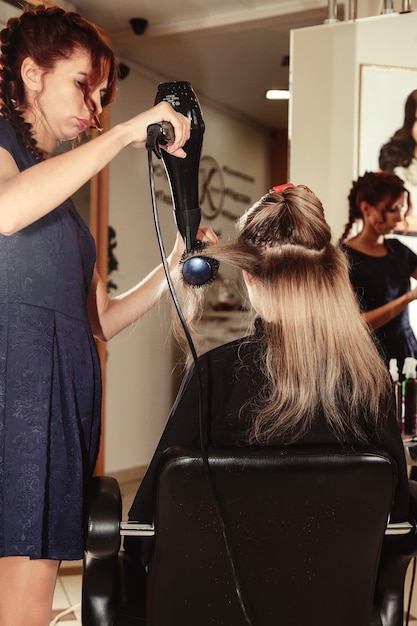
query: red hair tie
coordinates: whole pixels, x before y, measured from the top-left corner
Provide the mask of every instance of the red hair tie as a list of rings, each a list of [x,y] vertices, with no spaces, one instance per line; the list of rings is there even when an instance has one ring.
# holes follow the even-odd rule
[[[285,189],[289,188],[294,187],[294,184],[290,183],[286,183],[278,186],[274,186],[272,189],[274,189],[272,190],[278,193],[282,193]]]

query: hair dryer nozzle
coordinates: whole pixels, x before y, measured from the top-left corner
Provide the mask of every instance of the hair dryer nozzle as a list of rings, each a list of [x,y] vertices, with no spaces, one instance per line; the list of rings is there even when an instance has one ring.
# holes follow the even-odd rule
[[[199,202],[198,177],[202,144],[205,126],[197,98],[189,82],[185,81],[176,81],[174,82],[160,83],[156,97],[155,104],[163,100],[169,102],[174,109],[190,119],[191,123],[190,137],[183,147],[187,155],[183,160],[171,155],[165,150],[161,150],[161,154],[169,182],[173,200],[175,220],[179,231],[184,239],[187,253],[192,250],[200,223],[201,213]]]

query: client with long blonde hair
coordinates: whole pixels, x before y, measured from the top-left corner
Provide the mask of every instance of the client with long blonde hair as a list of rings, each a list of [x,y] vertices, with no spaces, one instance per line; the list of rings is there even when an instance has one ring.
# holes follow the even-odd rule
[[[376,349],[360,311],[350,283],[346,257],[342,250],[331,243],[331,232],[320,200],[306,187],[286,184],[268,193],[252,206],[237,223],[237,237],[229,243],[210,246],[206,253],[221,262],[241,269],[255,317],[254,334],[211,350],[198,359],[208,411],[208,443],[212,445],[293,445],[317,443],[339,443],[349,447],[360,443],[373,444],[391,454],[397,462],[399,477],[392,519],[407,519],[409,495],[403,447],[393,408],[392,388],[388,372]],[[195,365],[191,365],[184,379],[158,447],[130,511],[130,518],[152,522],[152,491],[157,461],[162,451],[173,445],[198,445],[200,440],[198,414],[199,378]],[[198,310],[203,290],[183,284],[180,297],[188,297],[187,315],[192,317],[192,309]]]

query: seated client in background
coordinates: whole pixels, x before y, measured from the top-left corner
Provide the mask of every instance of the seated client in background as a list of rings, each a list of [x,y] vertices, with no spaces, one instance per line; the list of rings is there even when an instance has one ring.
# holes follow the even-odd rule
[[[346,256],[340,248],[331,244],[331,231],[325,219],[321,202],[309,188],[287,184],[268,193],[252,206],[238,222],[236,240],[230,243],[209,246],[210,256],[241,269],[256,319],[253,334],[212,350],[200,357],[199,361],[208,399],[208,438],[211,445],[258,446],[339,443],[349,447],[359,443],[372,444],[390,453],[398,464],[399,479],[392,515],[393,520],[404,520],[408,515],[409,495],[403,446],[395,417],[389,374],[376,349],[361,315],[350,283]],[[153,489],[157,462],[162,452],[171,445],[199,445],[198,395],[199,379],[194,364],[185,377],[153,459],[137,493],[129,514],[130,519],[153,522]],[[178,291],[188,293],[187,304],[202,297],[202,290],[184,285]],[[146,566],[146,550],[142,560]]]

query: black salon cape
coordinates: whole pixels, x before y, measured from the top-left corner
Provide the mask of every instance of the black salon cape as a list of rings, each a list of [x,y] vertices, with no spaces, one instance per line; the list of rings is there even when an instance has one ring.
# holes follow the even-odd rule
[[[210,351],[199,358],[204,389],[208,396],[209,425],[208,442],[214,445],[244,445],[246,427],[252,418],[251,408],[247,403],[255,397],[264,384],[264,379],[257,365],[257,348],[260,340],[257,332],[255,336],[234,341]],[[145,476],[135,498],[129,513],[129,519],[147,523],[153,523],[153,491],[158,461],[163,451],[172,446],[199,445],[200,437],[198,414],[199,398],[197,369],[192,365],[183,381],[166,426]],[[409,489],[403,445],[394,412],[387,409],[387,416],[380,416],[384,423],[380,436],[369,433],[370,444],[389,453],[397,463],[399,476],[394,504],[391,516],[391,521],[402,521],[407,519],[409,511]],[[316,420],[309,432],[290,445],[313,444],[337,444],[336,436],[331,432],[322,416],[318,415]],[[280,445],[286,442],[276,440],[272,444]],[[353,445],[358,442],[353,439],[347,445]]]

